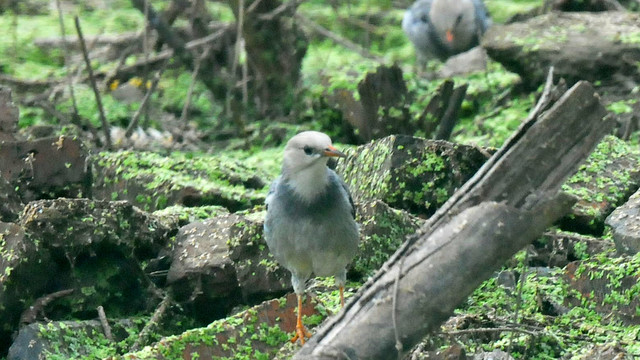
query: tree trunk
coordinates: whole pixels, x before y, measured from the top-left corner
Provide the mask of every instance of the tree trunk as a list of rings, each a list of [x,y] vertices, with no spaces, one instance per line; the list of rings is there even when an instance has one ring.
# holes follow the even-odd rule
[[[570,210],[572,200],[558,192],[565,178],[572,174],[602,137],[612,129],[613,124],[589,83],[579,82],[544,113],[550,85],[546,88],[540,103],[526,122],[483,167],[431,217],[422,229],[408,240],[360,290],[343,311],[325,323],[293,359],[392,359],[404,355],[428,333],[447,319],[475,288],[521,248],[540,235],[542,231]]]

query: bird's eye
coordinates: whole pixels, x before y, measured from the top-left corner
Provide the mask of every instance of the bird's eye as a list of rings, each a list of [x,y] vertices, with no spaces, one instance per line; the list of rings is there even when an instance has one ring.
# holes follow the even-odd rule
[[[312,155],[313,153],[313,149],[311,147],[307,146],[306,145],[303,149],[306,155]]]
[[[428,23],[429,22],[428,17],[426,14],[424,14],[420,17],[420,21],[424,23]]]
[[[463,14],[459,14],[456,19],[455,23],[456,27],[461,21],[463,17]]]

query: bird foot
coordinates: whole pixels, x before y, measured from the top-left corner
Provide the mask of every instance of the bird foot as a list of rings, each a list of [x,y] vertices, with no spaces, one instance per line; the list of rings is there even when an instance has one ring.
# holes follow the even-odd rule
[[[298,325],[300,326],[296,326],[295,335],[291,340],[292,343],[294,343],[298,340],[300,340],[301,345],[304,345],[307,339],[311,337],[311,333],[301,324]]]

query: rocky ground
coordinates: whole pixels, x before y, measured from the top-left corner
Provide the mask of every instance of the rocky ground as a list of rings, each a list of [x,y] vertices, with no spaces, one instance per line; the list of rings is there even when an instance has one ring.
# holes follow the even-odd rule
[[[249,127],[242,142],[202,136],[191,143],[185,131],[184,148],[223,143],[230,146],[216,153],[169,152],[162,146],[165,136],[138,144],[121,143],[128,151],[98,151],[89,132],[64,133],[55,128],[30,127],[20,130],[16,90],[0,89],[0,348],[8,359],[288,359],[298,348],[288,341],[295,324],[295,304],[288,273],[273,260],[262,237],[263,205],[269,182],[278,174],[283,142],[305,125],[273,122],[267,126]],[[640,228],[640,154],[638,150],[640,17],[634,12],[547,12],[540,8],[505,25],[494,24],[482,42],[491,62],[487,71],[454,84],[440,81],[426,101],[398,66],[379,66],[350,84],[336,83],[323,89],[324,110],[333,114],[321,130],[333,129],[337,140],[361,145],[345,145],[348,157],[334,165],[353,192],[361,234],[360,250],[349,270],[348,298],[412,234],[497,151],[490,139],[514,129],[493,127],[492,121],[504,121],[514,109],[531,107],[551,65],[561,88],[585,79],[593,83],[616,126],[562,188],[579,199],[572,211],[481,285],[444,325],[406,356],[411,359],[502,359],[523,358],[630,359],[640,357]],[[330,279],[314,279],[304,307],[305,324],[311,329],[339,310],[337,292]],[[453,105],[461,117],[483,107],[477,103],[489,103],[487,113],[470,122],[484,146],[460,141],[464,131],[454,127],[450,141],[432,140],[441,128],[430,125],[429,118],[443,119]],[[462,58],[445,65],[440,74],[456,74],[454,67]],[[499,62],[512,74],[490,71]],[[546,2],[562,10],[567,1]],[[239,154],[238,147],[261,150]],[[465,102],[456,102],[456,94],[465,96]],[[504,91],[499,97],[491,86]]]

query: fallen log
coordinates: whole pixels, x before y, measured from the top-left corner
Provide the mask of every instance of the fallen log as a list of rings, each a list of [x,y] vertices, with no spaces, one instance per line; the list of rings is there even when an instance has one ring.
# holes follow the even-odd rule
[[[564,179],[573,173],[598,142],[613,127],[613,119],[605,117],[606,112],[592,86],[586,82],[579,82],[548,109],[550,86],[546,88],[539,104],[530,117],[493,157],[423,225],[361,289],[343,311],[325,323],[293,359],[380,359],[401,358],[429,332],[437,328],[470,293],[516,252],[541,234],[543,230],[566,213],[574,201],[559,191]]]

